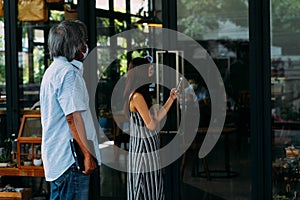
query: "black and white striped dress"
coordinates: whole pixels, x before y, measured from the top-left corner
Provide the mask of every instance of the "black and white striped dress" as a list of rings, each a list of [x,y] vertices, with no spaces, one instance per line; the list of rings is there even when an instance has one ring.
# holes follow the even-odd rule
[[[150,131],[145,125],[139,113],[137,112],[130,112],[130,125],[129,160],[128,164],[127,187],[127,200],[160,200],[164,199],[163,187],[163,183],[162,172],[159,166],[160,164],[160,159],[158,154],[155,150],[159,150],[160,146],[159,136],[156,131]]]

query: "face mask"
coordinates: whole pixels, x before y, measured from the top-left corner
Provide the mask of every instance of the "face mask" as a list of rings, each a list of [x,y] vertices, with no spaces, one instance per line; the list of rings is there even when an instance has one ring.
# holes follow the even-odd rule
[[[151,70],[152,74],[155,74],[156,70],[156,67],[152,65],[151,66]]]
[[[83,54],[83,60],[86,58],[89,52],[88,46],[86,44],[86,51],[81,53]]]
[[[191,88],[195,90],[196,88],[197,90],[197,84],[192,83],[191,85],[190,83]]]

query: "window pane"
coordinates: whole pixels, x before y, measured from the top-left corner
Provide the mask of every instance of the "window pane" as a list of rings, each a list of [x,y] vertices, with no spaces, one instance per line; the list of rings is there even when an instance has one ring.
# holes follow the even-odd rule
[[[183,33],[191,37],[199,43],[209,54],[218,68],[223,80],[226,92],[227,102],[227,106],[226,119],[222,134],[217,143],[208,155],[203,159],[198,159],[198,152],[205,136],[201,136],[201,130],[205,130],[211,122],[209,120],[211,115],[210,104],[205,102],[209,102],[209,94],[215,91],[207,91],[206,84],[203,79],[201,74],[195,74],[192,66],[185,63],[185,77],[191,81],[192,88],[198,97],[200,108],[200,116],[199,133],[190,148],[186,153],[186,162],[191,164],[185,167],[183,181],[209,194],[214,200],[215,195],[224,199],[251,199],[251,179],[250,140],[250,117],[249,74],[249,26],[248,1],[242,0],[210,1],[208,0],[177,0],[177,21],[178,31]],[[193,55],[201,57],[201,52],[194,52]],[[234,128],[232,134],[227,132],[230,128]],[[216,182],[219,177],[223,178],[221,182]],[[209,172],[211,180],[207,180]],[[183,41],[183,46],[188,44]],[[201,100],[205,96],[205,101]]]
[[[96,0],[96,8],[98,9],[102,9],[109,10],[109,0]]]
[[[2,142],[6,139],[7,133],[7,126],[6,107],[6,101],[7,97],[6,94],[6,90],[5,61],[5,40],[4,23],[4,19],[3,14],[4,16],[3,9],[3,2],[1,2],[0,5],[0,135],[1,145],[5,144]]]
[[[5,70],[5,46],[4,29],[4,20],[0,21],[0,100],[0,107],[1,109],[5,109],[6,96],[5,87],[6,83]],[[1,16],[0,20],[2,18]]]
[[[133,14],[139,15],[143,15],[143,13],[148,11],[148,1],[140,0],[130,0],[130,13]]]
[[[26,22],[19,26],[18,33],[22,38],[22,43],[19,49],[19,67],[20,97],[20,105],[21,109],[30,109],[39,99],[39,93],[40,83],[45,70],[45,66],[47,66],[47,60],[45,60],[45,56],[47,56],[45,50],[45,46],[44,31],[42,26],[33,25],[31,22]]]
[[[108,39],[108,38],[110,34],[109,23],[109,19],[107,18],[103,18],[97,17],[97,46],[107,46],[109,42]]]
[[[300,42],[298,38],[300,37],[300,27],[299,23],[300,11],[300,1],[288,0],[283,2],[278,0],[271,0],[271,13],[270,17],[271,21],[271,82],[271,92],[273,127],[273,176],[273,196],[278,199],[289,198],[298,198],[300,190],[296,184],[299,180],[299,169],[300,129],[300,95],[299,91],[300,81]]]
[[[191,0],[184,1],[182,0],[178,0],[178,30],[192,37],[196,40],[219,39],[235,39],[242,39],[249,40],[248,19],[248,2],[243,0],[225,1],[213,1],[201,0],[197,1]]]
[[[126,4],[125,0],[114,0],[114,11],[119,12],[121,12],[125,13],[126,11]]]

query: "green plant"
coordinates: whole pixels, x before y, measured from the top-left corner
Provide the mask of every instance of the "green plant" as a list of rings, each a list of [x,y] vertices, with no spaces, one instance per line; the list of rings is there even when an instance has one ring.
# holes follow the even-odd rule
[[[286,121],[299,121],[299,112],[293,104],[285,102],[282,103],[281,112],[281,118]]]
[[[5,149],[4,150],[4,151],[0,157],[0,163],[6,163],[10,161],[11,159],[11,158],[9,150]]]
[[[5,139],[3,143],[3,147],[4,149],[2,153],[2,155],[0,155],[0,162],[5,163],[9,162],[10,160],[11,162],[11,153],[12,143],[10,138],[6,139]]]
[[[289,198],[284,195],[276,195],[275,197],[274,195],[274,200],[290,200],[290,198]]]

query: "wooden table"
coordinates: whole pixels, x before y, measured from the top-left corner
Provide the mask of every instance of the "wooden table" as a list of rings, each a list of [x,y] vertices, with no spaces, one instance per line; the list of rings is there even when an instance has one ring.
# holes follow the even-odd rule
[[[40,110],[35,110],[23,109],[21,110],[20,111],[20,115],[31,114],[40,114]],[[6,115],[6,110],[4,109],[0,109],[0,115]]]
[[[23,176],[40,177],[44,177],[44,171],[42,167],[36,168],[12,168],[6,167],[8,168],[0,168],[0,176]]]
[[[27,200],[31,199],[32,195],[32,189],[30,188],[23,188],[23,191],[19,192],[0,192],[0,200]]]
[[[237,129],[234,127],[224,127],[220,136],[224,135],[225,136],[224,147],[224,169],[219,170],[213,169],[209,169],[209,167],[207,165],[205,171],[202,171],[198,173],[198,176],[201,177],[205,177],[209,180],[211,178],[230,178],[235,177],[239,175],[239,173],[231,170],[230,167],[230,148],[229,150],[230,145],[229,140],[229,135],[235,133]],[[199,128],[197,132],[199,134],[206,134],[207,132],[207,128]]]

